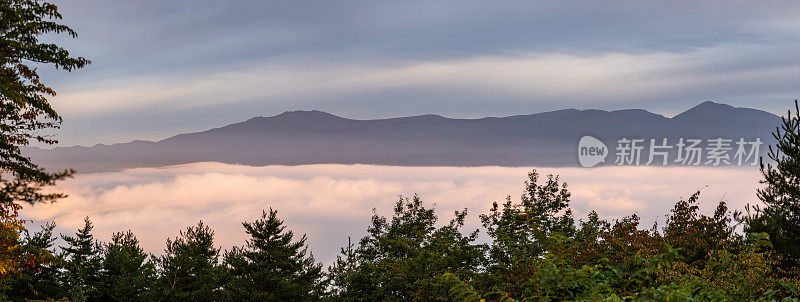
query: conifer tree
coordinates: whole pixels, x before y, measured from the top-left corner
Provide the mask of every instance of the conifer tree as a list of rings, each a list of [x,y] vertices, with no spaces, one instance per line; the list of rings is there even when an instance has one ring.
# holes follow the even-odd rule
[[[61,257],[65,260],[64,266],[65,270],[64,275],[64,281],[67,285],[70,299],[76,301],[85,301],[91,297],[96,297],[98,292],[99,271],[101,267],[101,244],[96,240],[91,232],[93,228],[92,223],[88,216],[84,218],[84,226],[77,230],[74,237],[64,235],[60,236],[66,245],[61,247],[62,253]]]
[[[19,274],[12,276],[11,286],[11,290],[6,298],[10,300],[34,300],[57,299],[65,297],[61,284],[59,270],[62,263],[61,259],[53,253],[54,244],[56,237],[52,234],[56,224],[52,222],[42,225],[40,230],[32,234],[27,233],[21,246],[24,254],[34,261],[29,261],[27,266]]]
[[[360,251],[356,245],[352,243],[352,239],[348,237],[347,246],[340,248],[340,255],[337,255],[336,260],[328,267],[326,275],[326,281],[331,288],[326,294],[326,297],[334,301],[350,301],[355,300],[354,296],[363,295],[365,292],[359,292],[358,288],[362,286],[358,283],[366,281],[364,277],[364,270],[363,262],[359,259],[361,255]],[[374,287],[373,283],[370,288]]]
[[[426,208],[416,194],[413,198],[401,198],[396,202],[393,217],[385,217],[375,214],[367,231],[368,235],[361,240],[357,248],[350,244],[342,250],[342,254],[329,270],[329,278],[332,283],[332,294],[335,301],[430,301],[446,294],[450,288],[442,285],[437,280],[440,275],[448,272],[469,281],[474,281],[478,270],[484,263],[485,244],[475,244],[478,234],[477,230],[467,234],[461,233],[468,211],[456,211],[452,220],[447,224],[437,227],[438,218],[434,208]]]
[[[786,116],[782,118],[782,122],[773,134],[777,144],[769,147],[768,157],[775,163],[765,162],[762,157],[760,164],[760,168],[763,178],[760,182],[766,186],[758,190],[758,196],[762,204],[753,206],[748,205],[745,216],[738,212],[739,219],[745,222],[745,231],[753,233],[767,233],[776,252],[781,255],[781,266],[786,273],[797,274],[800,269],[800,227],[800,109],[795,99],[795,112],[789,110]]]
[[[197,225],[180,232],[180,236],[174,239],[167,239],[165,254],[158,259],[160,275],[157,287],[160,300],[173,301],[216,301],[221,298],[220,291],[222,276],[222,271],[219,263],[220,249],[214,246],[214,232],[206,225],[201,220]]]
[[[321,268],[321,264],[316,264],[313,255],[307,255],[306,235],[294,242],[294,233],[285,227],[282,220],[277,218],[277,211],[270,209],[269,212],[263,211],[260,219],[252,222],[244,222],[243,226],[250,237],[244,247],[236,247],[225,255],[225,264],[229,268],[230,279],[226,286],[227,294],[229,299],[240,301],[305,301],[318,299],[323,289]]]
[[[144,252],[134,234],[130,231],[114,233],[111,241],[104,250],[100,282],[100,299],[104,301],[146,301],[152,299],[151,290],[155,275],[155,267],[148,254]]]

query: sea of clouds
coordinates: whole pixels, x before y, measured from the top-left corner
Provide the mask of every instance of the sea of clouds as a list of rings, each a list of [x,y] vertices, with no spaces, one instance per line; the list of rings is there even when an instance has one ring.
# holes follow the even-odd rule
[[[405,167],[362,165],[321,165],[256,167],[215,163],[198,163],[160,168],[143,168],[107,173],[81,174],[60,184],[57,189],[70,195],[54,204],[30,205],[23,210],[23,216],[39,224],[55,220],[58,232],[72,233],[83,224],[83,218],[88,215],[95,224],[94,232],[99,239],[107,241],[113,232],[130,229],[137,235],[146,251],[156,254],[162,254],[166,238],[177,236],[179,231],[202,220],[215,230],[217,243],[224,249],[243,244],[246,238],[241,222],[257,219],[263,210],[274,208],[292,231],[299,235],[308,233],[310,249],[318,260],[329,263],[351,236],[354,242],[364,235],[374,209],[381,215],[391,214],[393,204],[402,196],[418,194],[427,205],[436,207],[442,225],[452,218],[453,211],[468,208],[470,213],[465,231],[481,228],[477,215],[487,212],[493,201],[504,201],[507,195],[518,202],[528,172],[534,167]],[[597,211],[602,218],[613,219],[637,213],[646,227],[657,221],[663,225],[665,215],[676,201],[701,189],[701,210],[710,214],[718,202],[724,199],[732,209],[743,209],[745,204],[757,202],[756,191],[760,175],[755,167],[738,168],[686,167],[600,167],[596,168],[536,168],[542,175],[557,174],[567,183],[572,194],[571,206],[577,218],[583,218],[591,210]]]

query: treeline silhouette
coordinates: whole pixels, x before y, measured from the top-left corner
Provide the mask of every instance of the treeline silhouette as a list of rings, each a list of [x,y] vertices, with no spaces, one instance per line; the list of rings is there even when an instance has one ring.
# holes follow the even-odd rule
[[[798,294],[798,265],[791,251],[777,249],[767,232],[734,232],[735,220],[723,201],[710,216],[698,212],[700,191],[674,205],[663,227],[641,228],[636,214],[611,222],[602,219],[594,212],[576,223],[569,207],[570,194],[565,184],[552,174],[542,181],[534,170],[526,182],[520,202],[494,203],[488,213],[479,216],[491,240],[487,243],[478,242],[478,230],[463,232],[467,210],[457,211],[449,223],[437,227],[438,216],[433,208],[426,207],[418,196],[397,200],[392,217],[373,216],[366,236],[356,243],[348,242],[332,265],[325,270],[307,251],[306,236],[296,237],[271,208],[257,220],[242,223],[249,237],[245,245],[223,252],[214,244],[214,232],[202,221],[168,240],[162,256],[147,255],[131,231],[114,233],[110,242],[101,243],[94,238],[90,219],[73,235],[60,235],[65,245],[55,248],[54,223],[45,224],[38,232],[27,234],[20,245],[32,264],[2,282],[3,300],[60,299],[75,301],[381,301],[393,300],[446,301],[582,300],[727,301],[794,299]],[[765,217],[763,209],[759,215],[751,211],[750,217]],[[755,221],[740,216],[741,221]]]

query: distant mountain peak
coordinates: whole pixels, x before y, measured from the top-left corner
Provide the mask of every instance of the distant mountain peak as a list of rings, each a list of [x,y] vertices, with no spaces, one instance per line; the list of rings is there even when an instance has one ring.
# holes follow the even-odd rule
[[[705,101],[690,109],[691,110],[699,110],[718,109],[716,110],[725,109],[737,109],[737,108],[727,104],[719,103],[711,101]]]
[[[329,113],[317,110],[295,110],[293,111],[286,111],[273,117],[290,117],[294,118],[298,117],[313,118],[341,118]]]
[[[735,111],[742,110],[742,108],[737,108],[730,105],[709,101],[705,101],[673,117],[673,119],[708,119],[718,115],[734,113]]]
[[[770,113],[764,111],[753,109],[733,106],[710,101],[706,101],[688,110],[673,117],[672,119],[683,123],[718,124],[722,125],[743,124],[748,124],[759,123],[759,121],[767,121],[771,120],[777,122],[780,118]]]

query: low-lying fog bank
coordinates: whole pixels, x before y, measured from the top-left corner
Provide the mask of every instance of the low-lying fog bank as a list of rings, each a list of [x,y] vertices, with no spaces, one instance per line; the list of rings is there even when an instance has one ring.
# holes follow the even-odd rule
[[[84,216],[90,216],[95,225],[94,233],[100,240],[109,240],[112,232],[130,229],[134,231],[147,251],[158,254],[162,252],[166,238],[176,236],[178,231],[203,220],[216,231],[216,242],[224,248],[243,244],[246,236],[240,222],[255,220],[263,209],[274,208],[296,234],[308,233],[310,247],[319,261],[328,262],[351,235],[355,241],[364,235],[374,207],[380,214],[389,215],[399,195],[411,196],[416,192],[428,206],[435,204],[443,224],[451,218],[453,210],[469,208],[469,230],[479,227],[477,215],[488,211],[492,201],[502,201],[509,195],[515,200],[519,200],[527,174],[532,168],[483,167],[410,167],[351,165],[266,166],[255,167],[213,163],[198,163],[161,168],[134,169],[110,173],[83,174],[62,183],[58,188],[71,196],[54,204],[26,207],[23,216],[36,222],[55,221],[58,225],[57,231],[72,233],[81,225]],[[588,211],[596,210],[602,218],[612,219],[635,213],[641,216],[643,224],[649,226],[656,220],[661,223],[674,202],[702,188],[701,209],[710,213],[720,199],[727,201],[731,209],[742,209],[746,203],[753,203],[760,176],[756,167],[734,168],[637,167],[603,167],[590,169],[578,168],[537,168],[542,175],[557,174],[568,183],[576,219],[583,218]]]

